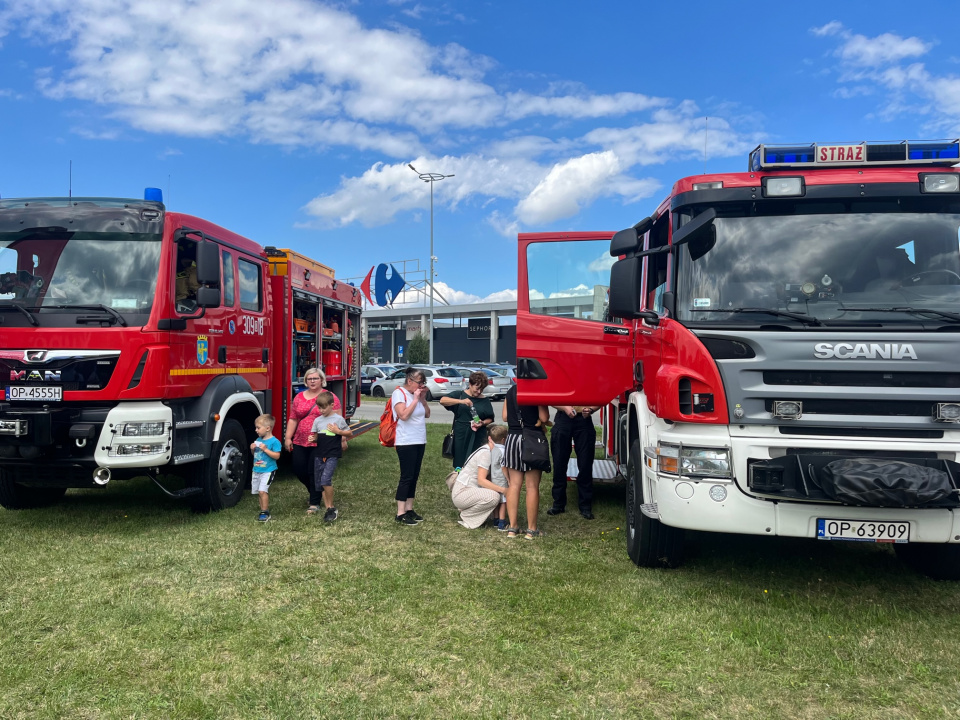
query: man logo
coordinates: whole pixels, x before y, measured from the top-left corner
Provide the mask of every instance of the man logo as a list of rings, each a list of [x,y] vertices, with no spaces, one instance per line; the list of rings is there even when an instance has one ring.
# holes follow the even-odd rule
[[[827,343],[817,343],[814,348],[814,356],[821,359],[833,358],[838,359],[891,359],[895,360],[908,359],[917,360],[918,356],[911,344],[885,343],[839,343],[835,344]]]
[[[39,363],[44,362],[48,351],[44,350],[26,350],[24,353],[24,362],[33,363]]]

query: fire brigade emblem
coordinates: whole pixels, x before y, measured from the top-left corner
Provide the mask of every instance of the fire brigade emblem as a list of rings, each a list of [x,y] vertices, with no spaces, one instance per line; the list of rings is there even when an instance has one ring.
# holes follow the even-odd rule
[[[202,335],[197,337],[197,360],[200,365],[205,365],[208,357],[209,344],[208,336]]]

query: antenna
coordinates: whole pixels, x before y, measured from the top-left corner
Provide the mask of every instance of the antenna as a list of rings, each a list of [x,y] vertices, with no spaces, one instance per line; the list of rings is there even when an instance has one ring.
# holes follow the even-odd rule
[[[168,173],[168,184],[167,193],[166,198],[167,196],[167,203],[169,206],[171,194],[170,190],[171,184],[171,177]]]
[[[72,198],[72,160],[69,161],[68,185],[68,197]]]
[[[704,144],[704,174],[708,173],[707,172],[707,150],[708,128],[708,116],[705,116]]]

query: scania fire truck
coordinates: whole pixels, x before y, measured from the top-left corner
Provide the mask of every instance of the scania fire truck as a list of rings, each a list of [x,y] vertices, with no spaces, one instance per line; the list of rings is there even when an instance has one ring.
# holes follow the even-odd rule
[[[626,538],[629,557],[639,566],[677,566],[682,560],[685,530],[891,543],[902,560],[936,578],[960,578],[960,173],[960,141],[760,145],[750,154],[748,171],[681,178],[653,214],[620,233],[521,234],[519,240],[518,390],[521,403],[604,405],[604,445],[626,480]]]
[[[360,290],[336,280],[332,269],[289,250],[261,246],[206,220],[166,210],[159,189],[147,188],[145,199],[43,198],[0,200],[0,502],[8,510],[54,503],[70,488],[103,486],[113,478],[148,476],[168,495],[190,499],[198,510],[217,510],[237,504],[249,477],[255,417],[268,412],[277,417],[276,433],[282,433],[292,395],[302,387],[304,370],[321,366],[349,418],[359,401]]]

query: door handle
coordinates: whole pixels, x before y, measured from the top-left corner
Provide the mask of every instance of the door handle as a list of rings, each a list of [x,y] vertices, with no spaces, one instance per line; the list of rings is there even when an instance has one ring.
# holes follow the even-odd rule
[[[218,349],[218,363],[227,363],[227,346],[221,345]]]

